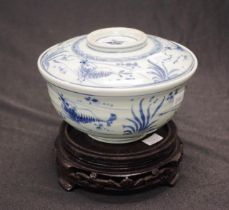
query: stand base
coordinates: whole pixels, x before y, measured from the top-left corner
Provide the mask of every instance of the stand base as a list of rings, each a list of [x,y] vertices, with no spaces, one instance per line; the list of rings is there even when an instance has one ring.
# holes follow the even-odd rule
[[[141,140],[135,142],[124,144],[109,144],[100,142],[93,139],[87,135],[75,129],[66,123],[64,121],[61,126],[59,136],[57,137],[55,145],[56,149],[56,158],[59,183],[65,190],[70,191],[79,186],[84,187],[98,191],[127,192],[144,189],[158,185],[166,185],[173,186],[176,182],[179,175],[178,171],[183,152],[182,144],[177,134],[176,127],[174,123],[171,121],[155,132],[164,139],[155,144],[150,146],[146,144]],[[151,135],[147,135],[146,138]]]

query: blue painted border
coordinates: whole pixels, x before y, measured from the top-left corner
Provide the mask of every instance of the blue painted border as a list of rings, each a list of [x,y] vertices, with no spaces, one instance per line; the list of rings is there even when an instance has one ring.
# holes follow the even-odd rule
[[[149,56],[158,52],[161,50],[161,43],[152,36],[148,36],[150,40],[154,43],[155,46],[148,52],[140,55],[138,56],[130,56],[122,58],[106,58],[98,56],[94,56],[83,52],[80,48],[80,43],[84,40],[86,36],[83,36],[74,43],[73,43],[72,47],[72,51],[77,55],[83,58],[84,58],[97,61],[112,62],[122,62],[135,60],[139,60]]]

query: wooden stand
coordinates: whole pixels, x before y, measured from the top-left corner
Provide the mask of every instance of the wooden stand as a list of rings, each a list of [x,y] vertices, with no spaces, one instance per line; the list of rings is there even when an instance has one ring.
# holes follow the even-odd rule
[[[79,186],[84,187],[98,191],[127,192],[144,189],[158,185],[166,185],[173,186],[176,182],[179,175],[179,164],[182,158],[182,154],[183,150],[181,141],[177,135],[176,125],[171,121],[156,132],[156,133],[163,137],[163,140],[155,144],[150,146],[146,144],[141,140],[132,143],[122,144],[109,144],[100,142],[93,139],[87,135],[75,129],[63,121],[60,130],[59,135],[56,140],[56,158],[59,183],[65,190],[70,191]]]

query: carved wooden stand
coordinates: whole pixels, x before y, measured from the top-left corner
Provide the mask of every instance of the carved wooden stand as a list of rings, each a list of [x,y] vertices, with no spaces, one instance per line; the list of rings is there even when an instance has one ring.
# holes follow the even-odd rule
[[[174,123],[171,121],[155,133],[159,134],[165,138],[163,140],[151,146],[146,144],[140,140],[132,143],[122,144],[108,144],[99,142],[94,140],[85,134],[75,129],[66,123],[64,121],[61,126],[59,136],[57,137],[55,146],[56,150],[56,156],[58,176],[60,185],[66,190],[70,191],[78,186],[84,187],[98,191],[127,192],[143,189],[159,185],[166,185],[173,186],[176,182],[179,175],[179,164],[182,158],[183,151],[182,144],[177,134],[176,127]]]

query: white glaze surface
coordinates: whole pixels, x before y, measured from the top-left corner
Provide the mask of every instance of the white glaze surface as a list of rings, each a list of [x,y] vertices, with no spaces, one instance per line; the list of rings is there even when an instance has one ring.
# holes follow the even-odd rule
[[[59,115],[67,122],[74,127],[86,133],[99,141],[110,143],[126,143],[137,140],[158,129],[170,120],[180,106],[183,99],[185,89],[183,85],[170,90],[152,94],[126,97],[127,96],[114,97],[110,97],[90,95],[73,92],[59,88],[53,85],[49,84],[48,89],[51,100]]]
[[[43,53],[38,60],[38,66],[41,73],[48,82],[48,89],[51,100],[56,110],[63,118],[67,122],[76,128],[86,133],[97,140],[109,143],[126,143],[143,138],[147,134],[155,131],[170,120],[180,106],[183,100],[185,89],[185,83],[194,73],[197,67],[197,59],[191,51],[184,47],[176,43],[150,35],[144,36],[144,33],[137,30],[122,28],[110,28],[105,30],[107,34],[103,35],[101,30],[89,34],[88,38],[85,36],[77,37],[56,45]],[[131,32],[127,37],[127,32]],[[136,35],[136,39],[132,38]]]
[[[143,91],[148,93],[156,91],[156,92],[170,88],[183,83],[192,76],[195,71],[197,65],[197,61],[194,55],[186,48],[176,43],[157,37],[149,35],[144,37],[147,39],[145,44],[144,38],[135,42],[129,42],[124,40],[133,38],[135,34],[121,37],[122,33],[112,33],[109,37],[107,33],[105,38],[100,34],[101,38],[95,37],[93,41],[91,36],[98,31],[95,31],[88,35],[74,38],[54,46],[45,51],[40,57],[38,63],[40,71],[45,78],[50,82],[66,89],[83,93],[105,95],[128,95],[139,94]],[[97,39],[97,44],[96,49],[89,47],[95,43]],[[118,52],[109,52],[103,51],[104,49],[111,50],[115,50]],[[92,43],[89,44],[87,39],[91,40]],[[115,40],[113,34],[117,34]],[[100,47],[102,49],[95,50]],[[124,51],[128,48],[128,52]],[[138,49],[136,49],[136,42]]]

